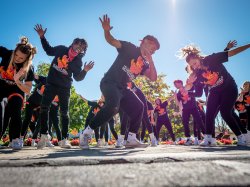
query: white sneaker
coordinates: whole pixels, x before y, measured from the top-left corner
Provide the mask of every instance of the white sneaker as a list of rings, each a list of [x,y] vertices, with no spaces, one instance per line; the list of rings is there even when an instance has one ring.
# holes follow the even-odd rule
[[[237,136],[238,141],[237,144],[239,146],[246,146],[247,145],[245,137],[242,133],[241,135]]]
[[[153,133],[151,133],[149,134],[151,143],[151,147],[156,147],[157,145],[157,141]]]
[[[210,146],[217,146],[216,138],[211,138],[211,142]]]
[[[212,144],[213,140],[212,139],[212,135],[204,135],[204,140],[198,145],[203,146],[210,146]]]
[[[52,141],[48,141],[47,143],[46,141],[46,147],[54,147],[54,145],[50,142]]]
[[[103,139],[98,139],[97,146],[98,147],[103,147],[104,145],[105,144]]]
[[[67,148],[67,149],[71,148],[71,144],[70,143],[67,139],[63,139],[62,141],[61,139],[60,147],[63,148]]]
[[[37,147],[37,142],[36,144],[35,139],[32,139],[31,146],[32,147]]]
[[[25,146],[24,145],[24,143],[23,138],[21,138],[19,139],[21,147]]]
[[[13,140],[12,141],[12,149],[15,150],[21,150],[22,148],[20,141],[20,140],[21,139],[17,138]]]
[[[118,135],[118,138],[116,142],[116,146],[114,147],[119,148],[123,148],[124,146],[124,139],[125,135]]]
[[[195,137],[194,141],[194,145],[199,145],[199,141],[197,137]]]
[[[47,134],[41,134],[41,137],[37,145],[37,149],[44,149],[42,148],[46,147],[46,143],[49,142],[50,136]]]
[[[105,142],[104,145],[104,147],[108,147],[109,146],[108,142]]]
[[[188,139],[187,137],[186,143],[185,141],[184,145],[188,146],[192,145],[192,141],[190,137]]]
[[[127,141],[125,147],[141,148],[145,148],[148,147],[148,144],[139,143],[141,142],[136,138],[136,134],[134,133],[129,132]]]
[[[81,134],[80,132],[80,138],[79,147],[82,149],[89,149],[89,140],[91,140],[92,135],[91,134],[87,134],[85,133],[84,135],[84,130]]]
[[[247,131],[247,134],[243,134],[245,135],[245,138],[247,145],[250,145],[250,131]]]

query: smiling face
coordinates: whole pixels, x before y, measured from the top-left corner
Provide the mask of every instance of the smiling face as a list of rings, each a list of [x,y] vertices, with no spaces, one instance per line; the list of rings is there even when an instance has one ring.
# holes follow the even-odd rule
[[[243,90],[247,92],[250,90],[250,82],[246,81],[243,85]]]
[[[15,50],[14,57],[14,62],[18,64],[24,63],[27,59],[28,57],[28,55],[23,53],[19,50],[17,50],[16,52]]]
[[[143,54],[146,54],[144,53],[151,55],[153,55],[158,48],[155,42],[148,39],[144,39],[142,42],[140,47]]]
[[[190,58],[187,63],[188,63],[193,70],[201,69],[202,65],[201,67],[201,62],[199,58]]]
[[[86,48],[86,44],[79,42],[75,43],[73,43],[72,47],[73,51],[77,53],[78,54],[82,53]]]

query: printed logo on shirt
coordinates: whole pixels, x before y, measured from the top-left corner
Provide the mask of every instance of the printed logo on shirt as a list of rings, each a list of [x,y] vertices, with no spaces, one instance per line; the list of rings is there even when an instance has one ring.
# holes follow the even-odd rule
[[[133,58],[130,63],[130,68],[128,68],[125,64],[122,69],[124,71],[125,71],[130,79],[130,80],[134,80],[136,77],[137,76],[140,74],[141,74],[142,71],[145,64],[144,65],[144,61],[142,57],[140,56],[139,56],[136,61]]]
[[[68,67],[68,63],[69,61],[67,55],[64,55],[60,60],[60,58],[59,56],[57,60],[58,64],[58,67],[62,69],[67,69]]]
[[[240,112],[238,113],[242,113],[246,112],[246,108],[244,104],[240,103],[236,105],[236,109]]]
[[[41,95],[43,95],[45,89],[45,85],[42,85],[40,89],[41,90],[37,89],[37,92]]]
[[[13,66],[7,67],[9,68],[5,71],[3,66],[1,66],[0,69],[0,79],[5,81],[7,84],[12,85],[16,85],[16,83],[14,81],[14,74],[15,68]]]
[[[94,108],[93,113],[96,115],[100,110],[99,106],[98,108]]]
[[[182,103],[185,104],[190,100],[191,100],[191,99],[188,94],[188,92],[184,93],[181,93],[181,95]]]
[[[65,54],[62,58],[58,57],[57,61],[57,65],[55,64],[53,64],[53,68],[54,68],[58,71],[62,73],[64,75],[68,75],[68,72],[66,71],[68,68],[68,64],[69,62],[67,54],[66,56]]]
[[[219,78],[219,73],[217,72],[207,71],[203,73],[202,72],[202,76],[206,79],[208,80],[202,83],[204,83],[204,84],[208,85],[210,89],[218,86],[222,84],[223,84],[224,80],[223,82],[223,76],[220,76]]]
[[[159,115],[162,115],[166,113],[165,109],[160,107],[159,105],[155,107],[157,108],[156,109]]]

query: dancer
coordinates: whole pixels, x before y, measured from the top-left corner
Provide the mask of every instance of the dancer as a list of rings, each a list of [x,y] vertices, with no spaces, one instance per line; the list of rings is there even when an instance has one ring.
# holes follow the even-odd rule
[[[9,50],[4,47],[0,47],[0,56],[2,59],[0,65],[0,90],[1,88],[0,97],[0,102],[4,98],[8,98],[8,106],[11,111],[9,114],[11,119],[10,122],[10,131],[12,134],[13,141],[12,142],[12,149],[22,149],[22,140],[20,139],[20,135],[22,123],[21,116],[21,112],[24,100],[25,94],[29,94],[32,87],[32,83],[34,76],[32,64],[32,60],[36,54],[36,50],[28,41],[28,37],[22,37],[21,42],[17,44],[16,48],[13,50]],[[1,107],[0,122],[0,126],[2,129],[2,109]]]
[[[228,72],[224,66],[223,63],[228,61],[228,57],[233,56],[249,48],[250,44],[231,50],[217,53],[204,57],[200,55],[200,51],[194,46],[188,46],[182,49],[184,58],[186,56],[186,62],[190,65],[193,70],[204,70],[197,79],[204,84],[209,86],[209,94],[207,100],[206,121],[205,136],[204,141],[201,145],[207,146],[211,144],[212,135],[215,124],[215,118],[219,108],[219,110],[223,118],[238,138],[238,145],[246,145],[245,137],[240,131],[238,122],[234,119],[233,112],[233,108],[237,98],[238,94],[237,86],[233,78]]]
[[[154,112],[156,116],[156,128],[155,135],[158,142],[159,140],[159,133],[161,129],[162,125],[164,125],[167,129],[171,137],[174,144],[176,143],[175,134],[173,132],[172,126],[170,120],[168,116],[167,107],[169,102],[173,100],[175,96],[173,95],[167,100],[163,102],[162,101],[162,100],[158,98],[155,100],[155,104],[156,106]]]
[[[187,139],[185,143],[185,145],[192,145],[192,141],[190,136],[189,121],[190,116],[192,115],[193,119],[196,123],[198,129],[201,129],[204,134],[204,130],[205,131],[203,122],[199,113],[196,102],[195,97],[191,96],[190,90],[186,90],[181,80],[175,80],[174,82],[174,86],[179,90],[177,94],[177,98],[179,102],[182,106],[181,105],[182,111],[182,120],[185,132],[185,135]]]
[[[103,19],[100,18],[101,23],[103,28],[106,41],[111,45],[117,49],[118,55],[115,61],[102,80],[100,86],[102,92],[105,98],[105,106],[98,113],[91,122],[89,127],[84,130],[82,134],[84,141],[79,143],[82,148],[88,148],[88,139],[91,138],[94,129],[107,122],[121,109],[129,116],[130,120],[130,131],[128,136],[128,140],[127,144],[130,144],[132,146],[141,146],[141,143],[137,140],[136,135],[142,120],[143,112],[143,104],[133,92],[129,89],[127,89],[127,83],[133,80],[139,75],[144,75],[154,82],[157,78],[157,74],[152,57],[155,51],[159,49],[160,45],[158,41],[155,37],[148,35],[143,38],[141,42],[140,47],[137,47],[131,43],[115,39],[111,34],[110,31],[112,28],[110,25],[110,19],[107,15],[103,15]]]
[[[41,138],[38,144],[37,148],[41,149],[46,146],[46,142],[50,140],[48,133],[48,117],[49,107],[55,96],[58,95],[61,114],[62,124],[62,142],[60,146],[63,148],[72,148],[68,140],[67,141],[68,136],[69,118],[69,106],[70,90],[72,83],[72,76],[76,81],[80,81],[84,79],[88,71],[92,69],[94,65],[92,61],[87,64],[84,64],[84,69],[82,69],[82,58],[85,54],[87,50],[87,43],[84,39],[76,38],[69,47],[64,46],[62,45],[54,47],[51,47],[45,37],[45,34],[47,30],[42,28],[42,25],[37,24],[34,29],[40,37],[43,48],[47,54],[47,55],[55,57],[52,62],[49,71],[42,101],[41,106]]]

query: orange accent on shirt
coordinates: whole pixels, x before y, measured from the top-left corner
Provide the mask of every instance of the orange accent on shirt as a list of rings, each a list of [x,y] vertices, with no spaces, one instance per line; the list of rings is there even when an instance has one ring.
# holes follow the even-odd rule
[[[208,80],[203,83],[211,86],[212,86],[218,81],[219,77],[219,73],[215,72],[207,71],[208,72],[204,72],[202,75],[203,77],[207,79]]]

